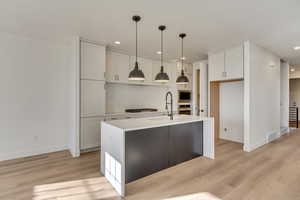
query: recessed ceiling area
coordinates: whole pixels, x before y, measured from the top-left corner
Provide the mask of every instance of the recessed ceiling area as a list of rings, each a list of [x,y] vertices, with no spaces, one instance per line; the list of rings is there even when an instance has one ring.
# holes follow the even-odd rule
[[[171,0],[160,1],[156,0],[132,0],[128,1],[114,0],[45,0],[41,1],[33,0],[11,0],[2,2],[0,9],[0,31],[21,34],[31,37],[36,37],[57,40],[65,39],[71,36],[76,35],[108,45],[111,49],[133,55],[135,51],[135,26],[131,19],[132,15],[139,14],[142,18],[139,27],[139,52],[142,57],[154,59],[159,59],[160,55],[156,53],[160,48],[160,37],[159,24],[168,26],[164,33],[164,52],[166,60],[172,60],[180,58],[180,41],[178,35],[183,32],[187,34],[184,45],[186,60],[190,62],[197,61],[207,57],[208,52],[235,45],[245,40],[249,40],[272,51],[295,66],[300,65],[300,51],[295,51],[294,47],[300,45],[300,0],[294,0],[277,1],[271,0],[254,0],[250,1],[232,0],[223,1],[201,0],[191,0],[187,1]],[[115,45],[114,41],[120,41],[119,45]]]

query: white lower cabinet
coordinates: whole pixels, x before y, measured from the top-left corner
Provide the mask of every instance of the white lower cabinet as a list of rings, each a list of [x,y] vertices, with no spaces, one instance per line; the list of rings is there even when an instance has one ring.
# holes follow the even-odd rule
[[[81,120],[81,137],[80,144],[81,150],[83,150],[91,148],[100,147],[101,141],[101,121],[105,120],[104,119],[104,117],[82,117]]]
[[[81,80],[81,117],[99,116],[103,116],[105,113],[105,82],[101,81],[87,80]]]

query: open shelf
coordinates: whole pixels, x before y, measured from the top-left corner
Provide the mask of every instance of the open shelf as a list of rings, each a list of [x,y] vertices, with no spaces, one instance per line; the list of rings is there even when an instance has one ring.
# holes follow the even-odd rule
[[[107,84],[115,84],[128,85],[132,85],[147,86],[157,86],[166,87],[170,87],[170,85],[169,84],[159,83],[152,83],[136,82],[130,82],[114,81],[106,81]]]

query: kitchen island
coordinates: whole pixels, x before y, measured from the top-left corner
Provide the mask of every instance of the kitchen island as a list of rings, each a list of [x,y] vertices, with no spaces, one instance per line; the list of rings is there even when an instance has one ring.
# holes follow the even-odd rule
[[[214,122],[213,118],[204,118],[196,116],[180,115],[175,115],[173,121],[167,116],[152,117],[150,118],[128,119],[107,121],[101,122],[101,171],[121,196],[125,196],[126,190],[126,184],[130,182],[154,173],[200,156],[204,156],[209,158],[214,159]]]

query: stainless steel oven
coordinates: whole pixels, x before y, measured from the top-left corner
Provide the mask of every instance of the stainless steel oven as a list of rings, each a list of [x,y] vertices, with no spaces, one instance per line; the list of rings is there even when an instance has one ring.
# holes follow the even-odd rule
[[[192,99],[191,95],[191,91],[189,90],[178,90],[178,102],[181,103],[187,103],[191,102],[191,97]]]

